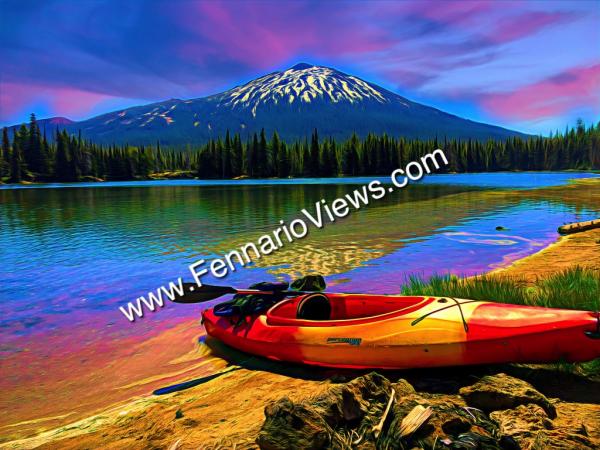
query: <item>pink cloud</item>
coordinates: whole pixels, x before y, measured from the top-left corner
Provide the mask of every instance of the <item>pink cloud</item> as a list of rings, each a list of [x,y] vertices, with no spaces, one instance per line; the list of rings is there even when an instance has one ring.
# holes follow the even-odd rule
[[[585,67],[576,67],[549,78],[523,86],[511,92],[501,92],[480,95],[480,105],[492,114],[503,118],[529,120],[539,119],[561,115],[570,111],[584,107],[591,109],[596,116],[600,115],[600,64]]]
[[[411,4],[411,9],[420,16],[432,20],[436,20],[442,23],[456,25],[457,27],[468,26],[481,23],[482,17],[502,8],[498,8],[497,2],[487,0],[473,1],[469,0],[467,1],[450,1],[442,2],[436,1],[432,2],[428,1],[424,1]]]
[[[22,110],[23,105],[33,103],[36,99],[37,93],[22,84],[8,83],[2,82],[4,83],[0,83],[0,121],[2,121],[9,118]]]
[[[515,16],[508,16],[499,21],[489,34],[489,38],[495,43],[504,43],[509,42],[534,34],[547,27],[571,21],[578,16],[572,12],[554,12],[550,13],[539,11],[531,11]]]
[[[27,108],[39,107],[43,103],[49,110],[58,112],[62,115],[73,117],[79,117],[88,113],[101,102],[115,98],[111,96],[68,87],[45,86],[37,84],[26,84],[9,82],[0,84],[0,121],[4,121]]]

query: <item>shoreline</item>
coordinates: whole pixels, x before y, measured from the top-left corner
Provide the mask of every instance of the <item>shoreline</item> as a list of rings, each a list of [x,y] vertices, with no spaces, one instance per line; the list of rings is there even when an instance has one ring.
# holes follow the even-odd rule
[[[93,184],[101,185],[109,183],[140,183],[160,181],[193,181],[213,183],[232,182],[265,181],[265,182],[324,179],[329,180],[333,180],[353,178],[376,179],[385,179],[389,178],[389,174],[372,175],[358,175],[340,174],[337,176],[328,176],[324,177],[316,176],[261,177],[251,177],[247,175],[243,175],[230,178],[200,178],[195,176],[191,176],[191,172],[185,176],[173,176],[168,172],[163,172],[150,175],[146,178],[116,179],[107,179],[92,177],[75,181],[35,181],[23,180],[17,183],[10,183],[0,180],[0,186],[4,189],[10,189],[27,187],[31,188],[42,187],[46,185],[51,185],[54,187],[67,186],[76,186],[82,184]],[[435,172],[427,175],[466,175],[489,174],[522,174],[526,173],[539,174],[585,174],[600,175],[600,170],[594,169],[567,169],[563,170],[510,170],[479,172]]]

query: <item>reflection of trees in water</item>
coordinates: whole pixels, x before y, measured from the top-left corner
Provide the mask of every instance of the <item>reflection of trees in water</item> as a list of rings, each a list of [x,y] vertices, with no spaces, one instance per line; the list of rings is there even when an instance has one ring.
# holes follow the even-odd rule
[[[276,224],[279,220],[296,214],[303,208],[309,208],[322,197],[330,201],[353,190],[357,186],[347,185],[285,185],[247,186],[184,186],[109,188],[94,188],[20,189],[0,191],[0,202],[2,206],[0,218],[8,228],[23,226],[34,232],[41,232],[47,228],[68,228],[90,222],[107,227],[134,229],[138,226],[169,230],[188,225],[204,225],[202,232],[210,233],[215,225],[227,232],[247,231]],[[371,209],[408,199],[419,200],[466,189],[437,186],[414,186],[372,204]]]
[[[133,249],[159,254],[186,254],[194,258],[209,254],[223,254],[276,229],[281,219],[288,223],[305,208],[312,213],[315,203],[323,198],[329,203],[359,187],[355,185],[287,185],[247,186],[169,186],[160,187],[25,189],[0,191],[0,226],[5,232],[0,238],[6,246],[18,244],[17,234],[29,234],[34,246],[44,245],[50,237],[68,240],[73,239],[85,250],[87,240],[120,241],[119,251],[127,244]],[[283,273],[303,273],[315,270],[327,273],[338,273],[384,255],[405,245],[404,239],[430,235],[440,228],[453,225],[466,218],[479,216],[527,201],[573,203],[579,208],[589,207],[589,200],[585,195],[560,197],[555,189],[531,191],[505,191],[474,189],[460,186],[424,185],[417,184],[395,192],[330,225],[324,213],[325,227],[320,231],[310,224],[308,237],[254,262],[261,267],[283,266],[272,270]]]

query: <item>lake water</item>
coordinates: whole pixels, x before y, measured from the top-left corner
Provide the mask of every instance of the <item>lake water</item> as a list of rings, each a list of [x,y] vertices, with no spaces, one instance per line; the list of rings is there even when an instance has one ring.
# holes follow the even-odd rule
[[[0,357],[7,376],[0,387],[5,389],[40,380],[34,369],[62,365],[56,359],[86,351],[103,352],[107,362],[119,342],[147,340],[188,320],[198,318],[198,306],[168,304],[165,308],[131,324],[117,309],[140,295],[180,276],[191,280],[187,266],[197,260],[219,256],[277,227],[280,219],[288,222],[321,199],[334,200],[371,179],[348,178],[344,179],[208,181],[161,181],[0,187]],[[564,223],[597,218],[598,211],[554,199],[527,195],[529,188],[563,185],[568,179],[595,176],[584,173],[499,173],[489,174],[436,175],[394,193],[321,230],[311,230],[310,235],[221,280],[204,279],[208,283],[246,286],[255,281],[284,279],[308,273],[323,273],[337,291],[384,293],[396,293],[409,274],[453,273],[469,275],[484,272],[535,252],[557,239],[556,228]]]
[[[346,178],[340,179],[209,181],[188,180],[144,182],[120,182],[85,184],[43,185],[37,189],[6,189],[0,193],[0,253],[4,267],[0,276],[0,330],[4,351],[14,351],[26,336],[82,323],[99,333],[114,322],[133,334],[191,312],[174,304],[132,326],[125,322],[117,307],[179,276],[190,278],[187,266],[197,260],[219,256],[277,227],[279,220],[291,221],[304,208],[310,209],[320,198],[332,201],[373,178]],[[546,187],[565,183],[569,179],[594,175],[583,173],[492,173],[431,176],[320,230],[311,230],[310,235],[257,262],[253,267],[241,270],[216,283],[232,283],[245,286],[254,281],[321,271],[342,288],[373,292],[395,292],[408,274],[451,272],[469,274],[486,271],[533,252],[555,239],[559,224],[595,217],[593,211],[578,211],[569,205],[499,194],[497,189]],[[507,231],[495,231],[496,226],[504,226]]]

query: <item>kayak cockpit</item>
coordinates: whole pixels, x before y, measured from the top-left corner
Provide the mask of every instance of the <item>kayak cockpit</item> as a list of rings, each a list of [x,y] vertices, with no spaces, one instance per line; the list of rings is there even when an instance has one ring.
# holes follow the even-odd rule
[[[329,326],[365,323],[374,320],[380,320],[388,316],[399,316],[417,310],[430,303],[434,299],[420,296],[396,296],[353,294],[327,294],[315,293],[285,300],[273,306],[267,313],[267,322],[271,325],[318,326]]]

